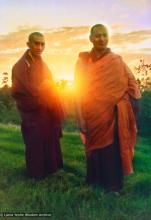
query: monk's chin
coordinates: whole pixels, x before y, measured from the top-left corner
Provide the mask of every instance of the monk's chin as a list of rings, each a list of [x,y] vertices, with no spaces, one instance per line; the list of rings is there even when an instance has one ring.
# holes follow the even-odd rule
[[[102,51],[106,49],[106,46],[101,46],[103,45],[96,47],[95,49],[99,51],[99,50]]]
[[[37,53],[33,54],[33,56],[38,57],[40,57],[42,53]]]

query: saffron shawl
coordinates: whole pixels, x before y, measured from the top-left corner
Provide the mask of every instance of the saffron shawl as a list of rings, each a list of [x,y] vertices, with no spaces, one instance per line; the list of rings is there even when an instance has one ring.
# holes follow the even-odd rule
[[[119,55],[117,55],[110,51],[110,52],[94,63],[92,59],[88,54],[84,57],[80,56],[77,62],[76,69],[75,83],[79,92],[77,93],[77,97],[81,106],[82,115],[86,123],[87,130],[86,139],[86,152],[88,153],[95,149],[106,147],[114,142],[115,132],[116,115],[117,113],[118,131],[119,142],[120,148],[120,152],[122,160],[123,170],[125,175],[129,174],[133,172],[132,164],[132,160],[134,153],[134,147],[136,140],[136,135],[137,131],[135,118],[129,98],[130,96],[136,99],[140,99],[140,92],[137,85],[136,81],[130,69],[128,68]]]

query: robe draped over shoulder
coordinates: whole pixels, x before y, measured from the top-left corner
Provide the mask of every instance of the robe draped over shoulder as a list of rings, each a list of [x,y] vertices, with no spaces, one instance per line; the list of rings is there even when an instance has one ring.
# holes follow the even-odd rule
[[[135,99],[139,99],[141,97],[139,89],[135,79],[131,71],[123,61],[120,56],[110,51],[100,59],[94,62],[88,52],[80,55],[76,65],[75,82],[77,89],[77,97],[81,106],[82,115],[86,123],[87,130],[86,139],[86,151],[89,152],[95,149],[103,148],[113,143],[114,141],[114,134],[116,119],[116,113],[117,115],[118,131],[118,135],[120,147],[120,152],[122,160],[123,170],[125,175],[129,174],[133,172],[132,164],[132,160],[134,152],[134,147],[136,140],[136,133],[137,131],[135,118],[133,110],[130,101],[129,96]]]

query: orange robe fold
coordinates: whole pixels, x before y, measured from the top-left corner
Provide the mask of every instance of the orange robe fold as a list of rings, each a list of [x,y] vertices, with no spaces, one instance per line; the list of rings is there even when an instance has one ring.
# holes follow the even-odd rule
[[[133,169],[132,166],[132,162],[134,147],[136,140],[136,132],[137,132],[135,119],[131,104],[129,100],[129,95],[135,99],[139,99],[141,95],[136,82],[135,78],[130,70],[122,60],[120,56],[110,52],[103,57],[95,62],[93,62],[91,57],[80,57],[77,63],[76,70],[75,83],[79,91],[77,97],[81,106],[82,115],[86,123],[87,128],[86,141],[86,152],[88,153],[92,150],[102,148],[108,146],[114,142],[115,134],[115,124],[118,120],[118,134],[120,145],[120,151],[122,162],[123,167],[123,171],[125,175],[132,173]]]

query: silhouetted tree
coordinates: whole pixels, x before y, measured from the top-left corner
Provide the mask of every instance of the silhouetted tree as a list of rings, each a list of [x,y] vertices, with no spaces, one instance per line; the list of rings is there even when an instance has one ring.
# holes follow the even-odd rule
[[[2,87],[4,87],[8,88],[9,87],[8,82],[9,79],[8,74],[7,72],[4,72],[0,75],[2,75],[1,78],[1,83]]]
[[[135,75],[138,83],[140,87],[141,91],[147,90],[151,90],[151,64],[146,64],[144,60],[145,59],[141,59],[139,64],[136,68],[135,66]]]
[[[139,135],[146,136],[150,136],[151,132],[151,94],[151,64],[146,64],[144,60],[145,59],[141,59],[138,66],[136,67],[135,68],[135,75],[138,83],[140,87],[142,93],[142,97],[140,103],[140,111],[138,119],[139,125]]]

